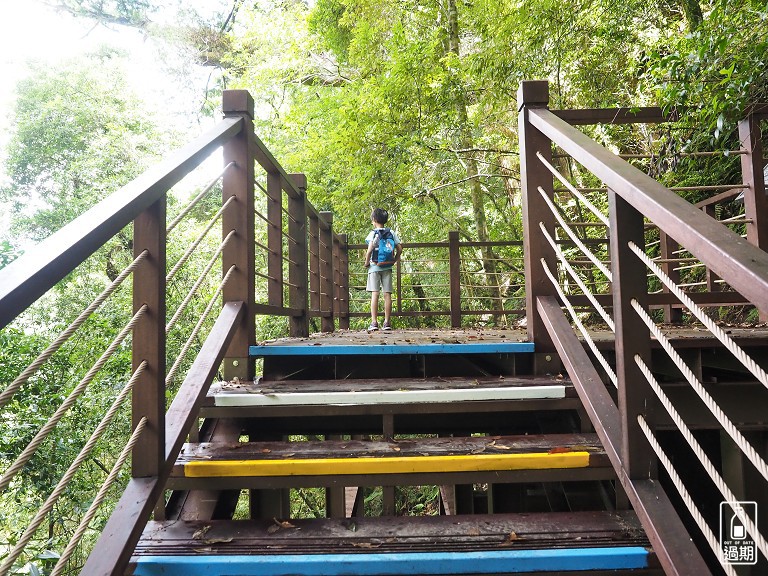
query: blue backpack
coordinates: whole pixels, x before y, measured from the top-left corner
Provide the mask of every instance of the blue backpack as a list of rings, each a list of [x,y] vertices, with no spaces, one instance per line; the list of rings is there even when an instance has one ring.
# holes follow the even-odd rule
[[[371,260],[372,262],[381,267],[391,267],[394,263],[395,243],[393,234],[389,228],[374,229],[374,235],[372,241],[374,247]]]

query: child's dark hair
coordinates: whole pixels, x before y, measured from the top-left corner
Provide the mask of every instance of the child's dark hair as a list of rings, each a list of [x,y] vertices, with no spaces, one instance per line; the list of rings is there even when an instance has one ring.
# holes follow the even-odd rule
[[[385,224],[388,220],[388,212],[384,209],[378,208],[374,208],[371,215],[371,219],[377,223],[381,224]]]

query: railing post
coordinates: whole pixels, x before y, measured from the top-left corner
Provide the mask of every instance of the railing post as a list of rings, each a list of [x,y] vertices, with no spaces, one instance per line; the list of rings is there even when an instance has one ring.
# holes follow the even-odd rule
[[[341,307],[340,305],[339,325],[340,329],[350,329],[350,284],[349,261],[349,241],[347,233],[339,235],[341,245],[340,260],[340,278],[339,289],[341,293],[340,299]]]
[[[165,409],[166,343],[165,334],[166,312],[166,200],[165,195],[137,217],[134,223],[134,257],[147,251],[147,256],[133,273],[133,306],[134,314],[145,305],[146,310],[133,329],[132,348],[132,364],[134,373],[144,361],[147,365],[134,386],[132,394],[132,430],[144,416],[148,419],[146,428],[133,449],[132,477],[157,477],[163,466],[165,455]]]
[[[349,280],[348,259],[347,234],[334,235],[334,241],[335,253],[334,260],[336,295],[335,302],[336,304],[335,311],[339,324],[339,329],[349,329]]]
[[[223,96],[223,110],[225,117],[242,117],[243,129],[237,136],[226,143],[223,148],[224,164],[235,163],[224,175],[222,185],[222,199],[224,203],[234,196],[235,201],[227,207],[222,217],[222,234],[225,238],[231,231],[235,232],[222,253],[222,272],[225,276],[234,265],[233,272],[223,290],[223,302],[242,301],[245,305],[245,312],[225,356],[224,367],[224,377],[230,379],[237,377],[245,380],[253,377],[253,361],[249,356],[248,347],[255,342],[255,319],[254,315],[255,291],[255,218],[254,195],[254,159],[253,120],[254,106],[253,99],[246,90],[225,90]]]
[[[267,172],[267,242],[268,254],[267,261],[268,273],[267,289],[268,305],[282,307],[284,299],[283,292],[283,252],[282,229],[282,178],[278,172]]]
[[[708,292],[715,292],[721,290],[721,285],[716,281],[720,279],[718,275],[713,272],[709,267],[706,267],[706,287]],[[715,220],[716,218],[716,204],[710,204],[704,207],[705,213]]]
[[[333,312],[334,289],[333,280],[333,232],[332,228],[333,220],[333,212],[324,211],[319,214],[326,226],[320,225],[320,240],[319,244],[320,264],[320,294],[321,332],[333,332],[335,327]]]
[[[629,248],[630,241],[644,250],[643,215],[617,194],[609,189],[610,229],[610,247],[612,275],[613,317],[616,328],[615,341],[616,369],[618,381],[618,400],[622,430],[621,456],[623,465],[632,479],[645,479],[655,475],[653,452],[637,421],[637,416],[641,413],[652,427],[653,425],[650,408],[655,402],[654,394],[635,360],[637,355],[650,367],[650,332],[631,304],[634,299],[647,311],[647,275],[645,266]]]
[[[305,174],[291,174],[290,176],[299,192],[298,197],[289,196],[288,205],[289,220],[288,227],[290,240],[289,249],[289,307],[302,310],[301,316],[291,316],[290,321],[289,335],[296,337],[309,337],[308,296],[308,256],[306,194],[307,180]]]
[[[536,299],[541,296],[556,296],[557,292],[542,269],[542,258],[554,274],[556,263],[555,255],[547,242],[543,239],[540,227],[542,223],[554,239],[555,219],[541,195],[539,188],[552,199],[554,195],[552,175],[537,157],[537,151],[550,163],[552,158],[551,140],[530,124],[528,114],[532,108],[547,108],[549,100],[547,81],[523,81],[518,89],[520,158],[523,218],[525,279],[526,285],[526,310],[528,339],[535,344],[536,352],[547,352],[555,350],[536,307]]]
[[[309,290],[310,310],[314,313],[319,313],[320,309],[320,226],[318,217],[315,212],[311,212],[309,216]]]
[[[679,244],[667,234],[660,230],[660,256],[664,261],[661,266],[663,270],[671,279],[675,284],[679,284],[680,274],[676,263],[665,261],[674,259],[675,252],[678,248]],[[682,308],[676,308],[669,304],[663,305],[664,322],[669,323],[679,323],[682,319]],[[670,293],[669,289],[665,285],[662,291],[666,294]]]
[[[745,216],[747,220],[746,229],[748,242],[764,251],[768,251],[768,198],[766,198],[766,186],[764,174],[761,120],[759,116],[752,115],[739,122],[739,137],[742,147],[746,153],[741,156],[742,178],[744,184],[749,187],[744,190],[744,200]],[[768,310],[759,310],[760,321],[768,321]]]
[[[454,328],[460,328],[462,323],[461,314],[461,276],[460,247],[459,243],[460,239],[458,231],[449,231],[449,272],[450,306],[451,326]]]

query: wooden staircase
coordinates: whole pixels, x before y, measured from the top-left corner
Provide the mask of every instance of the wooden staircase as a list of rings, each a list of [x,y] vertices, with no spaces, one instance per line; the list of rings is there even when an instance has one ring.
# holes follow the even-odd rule
[[[148,524],[132,558],[131,571],[138,575],[169,574],[544,574],[657,573],[655,557],[634,512],[615,509],[614,471],[596,435],[591,433],[572,385],[546,355],[536,355],[529,344],[506,334],[405,332],[388,334],[343,333],[327,339],[291,339],[252,347],[251,353],[264,359],[263,376],[255,381],[218,382],[211,387],[199,413],[206,421],[198,437],[184,445],[166,486],[173,494],[160,518]],[[399,486],[439,486],[441,516],[396,516],[395,498]],[[290,490],[324,487],[326,496],[325,519],[291,518],[289,503]],[[366,516],[365,495],[373,487],[382,487],[384,516]],[[249,519],[231,519],[242,490],[249,490]]]

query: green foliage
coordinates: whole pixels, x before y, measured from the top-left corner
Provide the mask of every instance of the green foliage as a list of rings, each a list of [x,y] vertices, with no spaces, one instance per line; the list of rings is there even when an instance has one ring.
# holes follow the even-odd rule
[[[46,237],[139,174],[147,165],[147,159],[160,152],[157,133],[144,113],[138,100],[131,96],[121,71],[120,55],[110,50],[104,50],[81,62],[70,62],[57,69],[34,65],[30,76],[19,84],[6,166],[10,184],[0,188],[0,202],[9,206],[13,220],[11,228],[14,235],[38,241]]]
[[[53,5],[77,17],[83,17],[95,20],[102,24],[114,24],[142,28],[146,27],[149,22],[149,17],[157,8],[157,3],[146,0],[49,0]]]
[[[705,3],[704,19],[694,31],[684,36],[669,34],[661,38],[648,57],[644,86],[655,91],[660,102],[668,108],[680,108],[695,125],[705,127],[710,145],[732,136],[736,122],[747,115],[754,104],[768,100],[768,63],[765,56],[768,51],[768,4],[751,0],[711,0]]]

